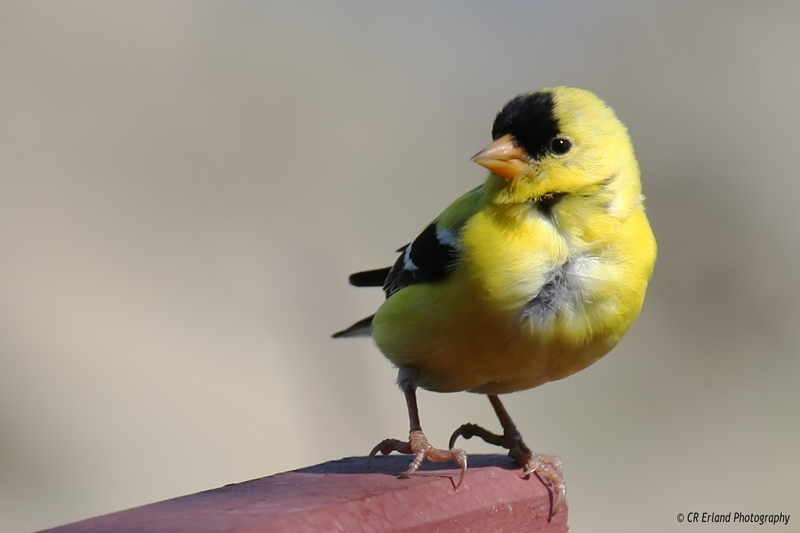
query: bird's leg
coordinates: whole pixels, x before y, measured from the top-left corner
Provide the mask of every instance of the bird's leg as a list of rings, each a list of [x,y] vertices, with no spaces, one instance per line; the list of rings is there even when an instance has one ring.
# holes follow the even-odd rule
[[[477,436],[488,443],[502,447],[509,450],[509,455],[524,467],[520,477],[527,477],[533,474],[547,487],[551,494],[551,517],[558,511],[565,500],[566,494],[566,489],[563,478],[561,461],[558,457],[532,453],[525,444],[520,433],[497,395],[487,395],[503,428],[503,435],[495,434],[477,425],[468,423],[461,426],[452,434],[449,444],[452,449],[459,436],[468,439]]]
[[[416,397],[416,370],[409,367],[401,367],[398,382],[405,396],[408,410],[410,429],[408,442],[395,439],[385,439],[373,448],[368,457],[368,469],[374,456],[379,453],[387,455],[394,451],[405,454],[413,454],[415,457],[407,470],[399,475],[400,478],[407,478],[420,468],[425,458],[438,462],[453,460],[461,466],[461,475],[456,487],[460,487],[464,480],[467,467],[467,457],[464,450],[451,448],[447,450],[434,448],[428,441],[421,428]]]

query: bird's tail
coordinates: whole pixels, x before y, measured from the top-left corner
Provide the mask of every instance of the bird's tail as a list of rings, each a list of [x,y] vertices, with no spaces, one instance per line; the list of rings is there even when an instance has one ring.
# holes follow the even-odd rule
[[[372,315],[357,322],[348,328],[333,334],[332,337],[335,338],[360,337],[366,337],[371,336],[372,330],[371,326],[374,315]]]
[[[375,286],[379,287],[383,286],[390,272],[391,266],[383,268],[359,272],[350,275],[349,280],[350,284],[357,287],[371,287]]]

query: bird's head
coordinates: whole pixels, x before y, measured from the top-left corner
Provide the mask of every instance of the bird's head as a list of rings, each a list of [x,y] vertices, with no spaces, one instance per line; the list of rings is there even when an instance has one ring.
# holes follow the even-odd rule
[[[474,156],[472,160],[493,172],[486,184],[494,204],[521,204],[571,195],[581,197],[598,199],[610,207],[633,206],[642,194],[638,166],[626,127],[618,120],[613,110],[591,92],[577,88],[555,87],[520,95],[508,102],[496,117],[492,131],[493,143]]]

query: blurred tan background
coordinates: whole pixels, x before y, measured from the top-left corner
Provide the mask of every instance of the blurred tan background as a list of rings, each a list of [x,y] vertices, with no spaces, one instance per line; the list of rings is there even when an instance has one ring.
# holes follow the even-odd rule
[[[0,531],[29,531],[346,456],[363,455],[382,437],[406,435],[408,421],[393,370],[369,340],[332,341],[329,334],[368,314],[383,300],[381,292],[348,288],[345,277],[354,270],[383,266],[453,198],[484,180],[485,172],[468,158],[487,144],[494,115],[507,100],[523,91],[561,83],[589,88],[609,102],[631,131],[644,174],[649,213],[660,244],[660,258],[643,315],[613,354],[571,379],[507,397],[507,405],[531,446],[564,458],[573,531],[681,531],[677,512],[782,512],[793,516],[785,531],[800,531],[800,350],[798,198],[800,3],[709,2],[690,4],[481,2],[290,2],[2,2],[0,10]],[[466,421],[497,425],[487,401],[478,395],[420,393],[421,413],[429,438],[443,446],[453,428]],[[496,451],[471,440],[463,446],[472,453]]]

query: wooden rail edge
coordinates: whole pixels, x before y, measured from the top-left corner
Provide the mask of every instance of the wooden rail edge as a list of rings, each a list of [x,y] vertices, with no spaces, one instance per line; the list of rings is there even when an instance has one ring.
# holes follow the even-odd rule
[[[409,456],[376,457],[369,472],[364,457],[348,458],[163,501],[49,529],[48,533],[169,533],[346,532],[451,532],[460,531],[563,533],[568,531],[566,503],[549,523],[550,497],[548,491],[535,476],[524,480],[518,476],[519,469],[511,459],[497,455],[471,455],[465,483],[456,491],[453,486],[460,473],[449,464],[424,463],[423,469],[409,479],[397,479],[396,474],[405,470],[410,462]]]

